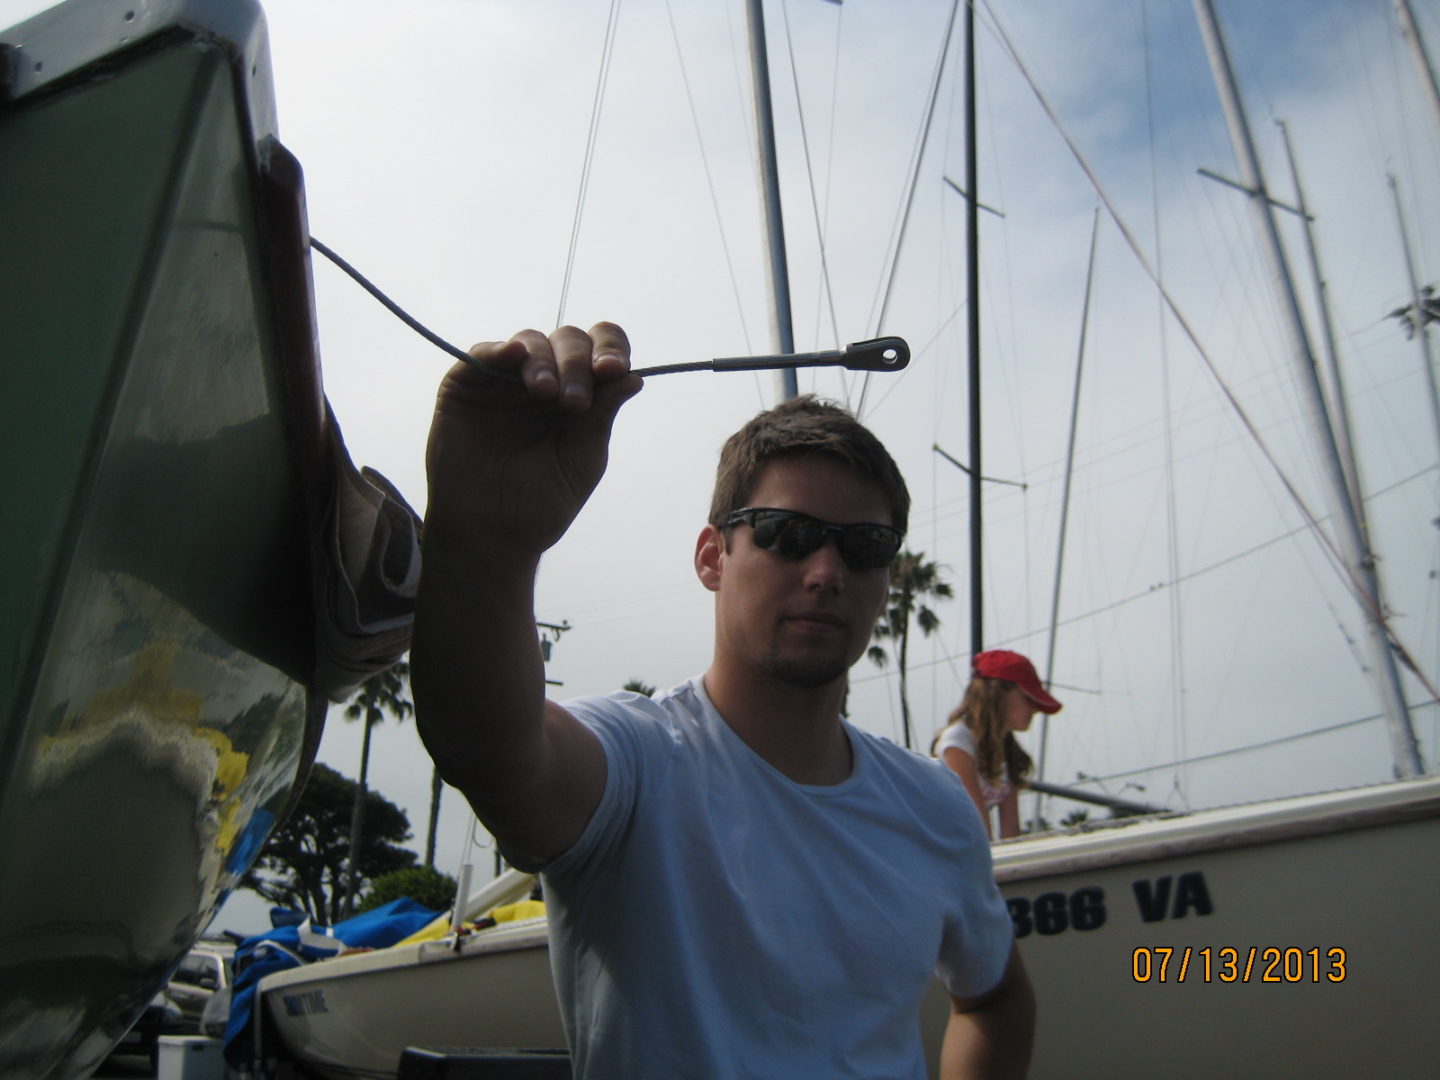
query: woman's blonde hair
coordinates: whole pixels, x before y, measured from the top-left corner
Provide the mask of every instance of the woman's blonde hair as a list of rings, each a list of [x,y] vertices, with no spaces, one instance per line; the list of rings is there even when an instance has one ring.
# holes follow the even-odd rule
[[[998,784],[1006,774],[1011,783],[1020,788],[1033,769],[1033,761],[1010,732],[1006,730],[1002,702],[1007,691],[1016,685],[1008,681],[978,676],[972,677],[959,705],[948,717],[947,726],[963,721],[975,738],[977,751],[977,772],[988,781]],[[932,743],[932,754],[939,737],[938,732]]]

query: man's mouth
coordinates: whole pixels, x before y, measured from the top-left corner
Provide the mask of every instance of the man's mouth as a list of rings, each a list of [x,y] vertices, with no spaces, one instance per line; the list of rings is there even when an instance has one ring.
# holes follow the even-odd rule
[[[796,613],[786,616],[784,621],[792,623],[802,628],[844,630],[848,628],[844,619],[837,615],[829,612],[807,612]]]

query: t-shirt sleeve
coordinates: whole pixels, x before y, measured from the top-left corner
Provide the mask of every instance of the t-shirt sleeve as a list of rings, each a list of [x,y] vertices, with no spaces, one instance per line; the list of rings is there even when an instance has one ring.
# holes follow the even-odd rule
[[[962,815],[964,829],[974,829],[973,855],[963,859],[963,869],[956,887],[956,902],[945,925],[936,974],[949,992],[958,997],[973,997],[985,993],[996,985],[1004,973],[1014,938],[1013,924],[1008,909],[995,881],[990,850],[978,817]]]
[[[616,848],[626,833],[636,813],[645,805],[667,775],[676,744],[673,726],[664,710],[645,696],[620,691],[609,696],[582,698],[565,702],[563,706],[596,734],[604,752],[607,770],[604,792],[584,831],[573,846],[541,868],[550,876],[584,872],[594,862]]]
[[[964,723],[958,722],[950,725],[942,732],[936,744],[936,755],[942,757],[945,749],[953,747],[962,750],[973,758],[977,757],[977,746],[973,734]]]

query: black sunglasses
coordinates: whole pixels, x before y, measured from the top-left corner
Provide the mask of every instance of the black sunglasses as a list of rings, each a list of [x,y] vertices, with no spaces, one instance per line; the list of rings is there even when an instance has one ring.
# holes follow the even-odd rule
[[[852,570],[865,570],[889,567],[903,540],[901,531],[886,525],[865,523],[845,525],[832,524],[792,510],[752,507],[733,511],[723,523],[726,528],[745,523],[752,527],[754,542],[761,549],[772,550],[789,559],[800,560],[819,549],[831,533],[835,535],[838,550],[846,566]]]

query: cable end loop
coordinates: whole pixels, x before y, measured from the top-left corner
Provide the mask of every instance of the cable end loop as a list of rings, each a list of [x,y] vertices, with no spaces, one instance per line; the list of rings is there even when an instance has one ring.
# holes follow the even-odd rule
[[[902,337],[889,336],[850,344],[843,350],[843,364],[848,370],[857,371],[889,372],[900,371],[907,367],[911,356],[908,344]]]

